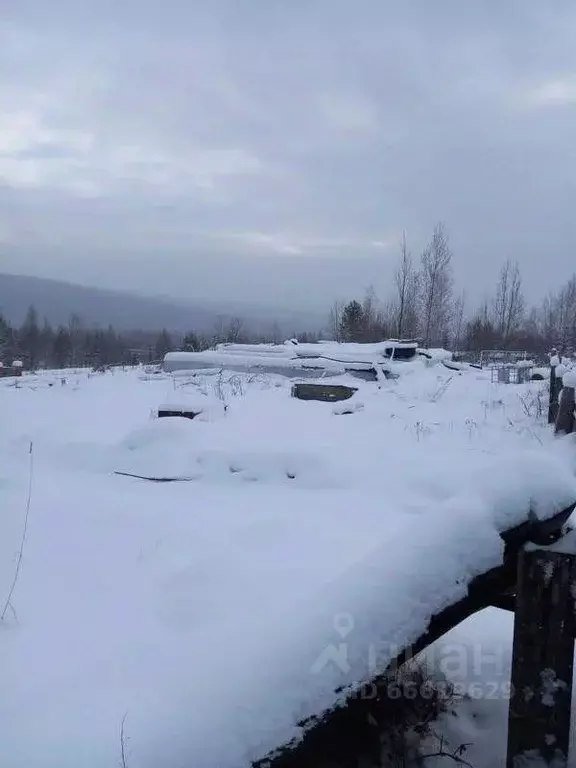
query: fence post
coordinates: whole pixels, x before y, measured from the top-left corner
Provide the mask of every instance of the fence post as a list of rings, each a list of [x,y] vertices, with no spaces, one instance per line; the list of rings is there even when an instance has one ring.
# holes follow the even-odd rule
[[[575,394],[576,374],[570,373],[564,373],[563,378],[559,380],[562,387],[560,392],[555,423],[555,434],[569,434],[573,432],[574,428]]]
[[[555,355],[555,350],[553,350],[553,354],[550,359],[550,374],[549,397],[548,422],[550,424],[555,424],[558,408],[558,396],[561,384],[556,374],[556,369],[560,362],[559,358]]]
[[[512,686],[509,710],[507,768],[517,768],[530,758],[543,760],[543,765],[567,766],[570,731],[575,618],[576,570],[576,557],[574,553],[531,548],[520,552],[519,559],[512,662]]]

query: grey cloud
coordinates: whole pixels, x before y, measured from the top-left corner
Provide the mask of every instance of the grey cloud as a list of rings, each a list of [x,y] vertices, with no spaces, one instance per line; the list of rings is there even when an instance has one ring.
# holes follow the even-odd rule
[[[248,298],[279,294],[287,301],[325,302],[373,282],[385,293],[401,229],[406,229],[416,254],[438,218],[446,221],[455,251],[457,277],[478,297],[489,287],[500,262],[509,256],[520,259],[530,294],[553,287],[562,272],[571,272],[576,229],[571,208],[576,184],[573,126],[576,115],[576,9],[567,0],[546,4],[532,0],[461,2],[456,0],[396,2],[332,0],[299,1],[211,0],[204,2],[61,2],[51,6],[40,0],[13,0],[0,35],[1,102],[0,135],[0,238],[12,245],[6,268],[73,279],[129,283],[137,290],[182,293],[186,281],[192,293],[205,292],[224,299],[242,290]],[[550,259],[557,261],[553,276],[549,274]]]

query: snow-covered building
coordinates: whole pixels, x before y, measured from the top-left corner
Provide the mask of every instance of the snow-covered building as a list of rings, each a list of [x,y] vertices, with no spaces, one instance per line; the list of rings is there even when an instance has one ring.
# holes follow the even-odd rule
[[[214,368],[222,368],[239,372],[259,372],[272,373],[293,377],[337,376],[346,373],[362,379],[375,380],[385,364],[392,360],[410,360],[415,358],[418,352],[417,343],[392,340],[371,344],[326,342],[311,344],[300,344],[292,338],[281,345],[267,344],[219,344],[216,349],[200,352],[170,352],[165,355],[163,365],[165,372],[185,370],[202,370]]]

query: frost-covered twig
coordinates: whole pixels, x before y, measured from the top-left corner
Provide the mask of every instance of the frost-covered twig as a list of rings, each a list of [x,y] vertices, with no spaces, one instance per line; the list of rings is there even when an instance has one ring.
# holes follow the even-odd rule
[[[127,768],[128,764],[126,754],[126,748],[127,738],[125,735],[125,724],[127,713],[125,713],[121,723],[120,736],[121,758],[120,764],[121,768]]]
[[[528,393],[524,395],[517,394],[523,409],[526,416],[538,420],[542,418],[544,413],[543,391],[539,390],[536,394]]]
[[[467,766],[467,768],[473,768],[472,764],[463,758],[462,756],[471,745],[464,743],[451,752],[445,749],[445,740],[443,736],[438,737],[434,734],[439,740],[439,746],[437,751],[431,753],[419,755],[418,762],[422,763],[428,759],[437,758],[448,758],[460,765]]]
[[[33,480],[33,444],[31,441],[29,449],[30,462],[29,463],[29,478],[24,520],[24,524],[20,546],[13,580],[2,610],[0,617],[0,622],[5,620],[7,613],[11,608],[15,616],[15,612],[11,602],[18,580],[21,568],[23,558],[23,554],[26,541],[28,525],[28,521],[31,503]]]
[[[528,429],[528,432],[542,447],[543,443],[543,442],[541,438],[535,433],[533,429]]]
[[[222,401],[226,408],[226,400],[224,391],[223,386],[223,374],[224,370],[220,369],[216,383],[214,386],[216,397]]]
[[[430,398],[430,401],[435,403],[439,401],[440,399],[445,393],[454,377],[451,376],[442,384]]]
[[[526,416],[531,417],[532,415],[530,404],[527,401],[527,396],[518,394],[519,399],[523,409]]]

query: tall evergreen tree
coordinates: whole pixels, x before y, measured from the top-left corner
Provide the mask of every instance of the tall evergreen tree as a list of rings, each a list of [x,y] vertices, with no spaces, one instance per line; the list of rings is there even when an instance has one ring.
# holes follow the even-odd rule
[[[12,361],[6,361],[6,354],[10,329],[9,325],[2,314],[0,312],[0,361],[5,364]]]
[[[54,365],[58,368],[66,368],[70,366],[72,362],[72,344],[69,329],[63,326],[59,326],[55,336],[53,344],[52,357]]]
[[[36,368],[38,364],[41,348],[41,334],[38,322],[38,317],[37,312],[34,306],[30,306],[23,324],[20,330],[20,344],[22,352],[31,370]]]
[[[156,341],[155,348],[155,354],[158,359],[163,358],[165,354],[173,349],[173,343],[169,333],[166,329],[163,329]]]
[[[42,329],[40,330],[39,345],[39,354],[40,362],[46,366],[50,366],[53,361],[53,349],[55,337],[54,331],[47,318],[44,318],[44,323]]]
[[[352,300],[343,308],[340,323],[340,336],[343,341],[350,342],[359,342],[363,340],[365,332],[365,317],[362,305],[356,300]]]
[[[20,346],[19,335],[16,330],[8,324],[4,349],[4,362],[10,366],[15,360],[21,360],[23,356]]]

